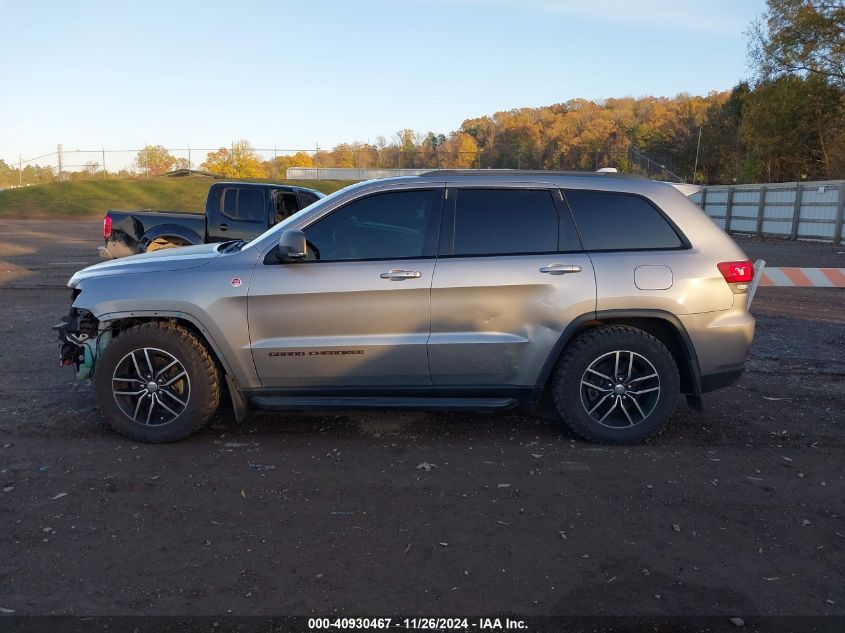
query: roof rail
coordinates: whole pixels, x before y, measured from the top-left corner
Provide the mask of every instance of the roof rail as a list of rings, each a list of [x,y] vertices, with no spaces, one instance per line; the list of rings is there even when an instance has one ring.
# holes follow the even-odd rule
[[[538,170],[496,169],[441,169],[425,172],[419,175],[428,177],[436,176],[548,176],[590,177],[601,178],[618,178],[640,180],[649,180],[643,176],[635,174],[626,174],[610,172],[576,171]]]

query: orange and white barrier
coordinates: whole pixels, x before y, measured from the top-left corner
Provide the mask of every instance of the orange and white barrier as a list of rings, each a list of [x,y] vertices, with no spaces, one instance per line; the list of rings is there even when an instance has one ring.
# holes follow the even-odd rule
[[[845,268],[821,268],[787,267],[766,267],[762,271],[758,284],[761,287],[822,287],[845,288]]]

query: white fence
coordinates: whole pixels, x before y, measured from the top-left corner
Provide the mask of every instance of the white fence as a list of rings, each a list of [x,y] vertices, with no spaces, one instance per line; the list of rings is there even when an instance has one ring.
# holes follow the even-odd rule
[[[356,181],[403,176],[417,176],[433,170],[429,169],[366,169],[344,168],[304,168],[292,167],[286,169],[286,178],[290,180],[345,180]]]
[[[690,196],[719,226],[730,232],[798,239],[812,239],[830,241],[838,244],[845,240],[843,217],[845,213],[845,180],[735,185],[715,185],[702,187],[700,191]],[[421,175],[431,169],[361,169],[339,168],[287,168],[286,179],[314,180],[318,179],[339,180],[356,180]]]
[[[845,180],[813,182],[718,186],[706,186],[699,192],[690,196],[691,200],[700,206],[721,227],[730,232],[801,239],[811,239],[832,241],[838,244],[843,241],[843,213],[845,209]]]

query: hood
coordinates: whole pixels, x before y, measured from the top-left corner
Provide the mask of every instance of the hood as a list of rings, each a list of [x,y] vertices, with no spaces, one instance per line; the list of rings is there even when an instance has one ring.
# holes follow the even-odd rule
[[[107,261],[90,266],[75,273],[68,282],[68,287],[75,288],[82,281],[89,278],[138,273],[165,272],[199,267],[219,256],[219,243],[192,246],[161,250]]]

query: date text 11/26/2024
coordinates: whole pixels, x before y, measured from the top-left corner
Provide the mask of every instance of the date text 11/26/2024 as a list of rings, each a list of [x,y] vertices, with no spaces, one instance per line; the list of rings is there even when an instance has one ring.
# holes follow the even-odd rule
[[[482,630],[522,630],[527,628],[526,622],[521,619],[491,617],[469,618],[421,618],[308,618],[308,627],[310,631],[339,629],[354,630],[384,630],[395,629],[418,630],[452,630],[459,631]]]

